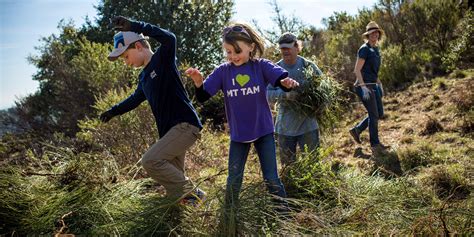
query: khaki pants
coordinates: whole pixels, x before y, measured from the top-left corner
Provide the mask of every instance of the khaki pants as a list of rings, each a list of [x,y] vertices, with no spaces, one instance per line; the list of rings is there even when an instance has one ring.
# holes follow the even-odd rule
[[[152,178],[165,187],[168,197],[173,198],[178,198],[184,194],[192,190],[194,186],[190,179],[185,176],[185,167],[184,162],[186,150],[192,146],[200,136],[200,129],[188,123],[179,123],[170,129],[165,136],[158,140],[143,156],[141,162],[143,167]]]

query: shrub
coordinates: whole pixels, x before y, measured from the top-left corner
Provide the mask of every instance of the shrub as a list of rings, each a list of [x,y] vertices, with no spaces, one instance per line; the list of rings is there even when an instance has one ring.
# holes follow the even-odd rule
[[[474,135],[474,110],[471,110],[471,111],[466,114],[468,115],[463,116],[461,120],[460,125],[461,133],[464,135]]]
[[[473,53],[474,48],[472,47],[474,39],[474,12],[470,9],[465,12],[465,16],[461,19],[456,27],[455,31],[458,35],[457,38],[449,42],[448,49],[444,54],[442,58],[442,62],[444,67],[449,71],[453,71],[457,68],[461,68],[472,65]]]
[[[432,135],[436,133],[437,132],[443,131],[443,128],[436,118],[433,118],[429,116],[427,116],[427,119],[425,119],[423,127],[421,131],[420,130],[420,135]]]
[[[146,150],[157,140],[158,136],[155,120],[146,101],[137,108],[127,113],[113,118],[107,123],[102,123],[98,120],[98,116],[94,118],[88,118],[78,122],[81,131],[76,134],[79,140],[84,141],[103,153],[103,157],[111,156],[114,158],[124,174],[138,162]],[[127,97],[133,91],[133,87],[126,90],[111,91],[102,97],[98,99],[94,107],[100,113],[107,110],[118,102]]]
[[[296,162],[287,167],[282,177],[284,183],[289,197],[311,200],[330,200],[335,202],[339,202],[338,191],[337,189],[341,182],[337,176],[337,174],[332,170],[332,166],[329,162],[321,161],[325,158],[332,152],[332,148],[324,149],[320,148],[311,152],[305,152],[298,157]]]
[[[382,49],[381,48],[381,52],[383,61],[380,68],[379,77],[384,84],[387,88],[399,88],[415,80],[417,76],[420,72],[419,65],[422,60],[422,53],[416,53],[412,52],[403,54],[402,51],[401,46],[395,45],[391,45],[387,47]]]
[[[468,113],[473,110],[474,106],[474,79],[468,79],[460,83],[462,83],[461,85],[454,90],[450,91],[450,100],[454,105],[457,111],[456,112],[461,115]]]
[[[468,197],[471,191],[468,180],[466,176],[467,172],[464,167],[458,164],[452,164],[454,165],[442,166],[436,166],[429,170],[428,175],[424,177],[423,182],[431,187],[435,192],[437,196],[441,199],[464,199]]]
[[[381,175],[386,178],[388,179],[393,178],[399,176],[403,174],[401,167],[400,161],[398,155],[395,151],[376,151],[375,154],[373,152],[373,158],[374,164],[373,168],[372,173]]]
[[[453,71],[449,76],[450,78],[461,79],[466,77],[467,76],[466,72],[462,70],[457,69]]]
[[[323,73],[322,75],[316,75],[311,66],[304,69],[304,73],[307,80],[297,88],[294,90],[299,94],[295,100],[286,102],[289,103],[294,110],[309,117],[316,118],[322,129],[333,127],[337,122],[341,114],[341,97],[342,87],[340,83],[327,73]]]
[[[402,169],[406,172],[420,167],[424,167],[432,165],[438,163],[434,156],[433,147],[429,144],[424,143],[417,145],[409,146],[405,148],[398,151],[398,153],[400,160]]]

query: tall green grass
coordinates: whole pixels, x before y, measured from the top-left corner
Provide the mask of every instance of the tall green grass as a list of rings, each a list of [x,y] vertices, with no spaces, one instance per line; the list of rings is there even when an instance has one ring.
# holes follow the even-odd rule
[[[282,175],[288,191],[291,210],[287,216],[278,215],[262,180],[258,165],[254,164],[254,154],[250,158],[240,198],[241,208],[236,223],[228,224],[223,221],[225,170],[208,168],[193,180],[208,193],[207,200],[198,208],[178,206],[175,200],[166,199],[156,187],[154,181],[148,178],[136,178],[132,175],[124,176],[113,157],[98,153],[78,153],[70,149],[49,147],[50,151],[37,160],[38,164],[28,169],[13,165],[0,167],[0,203],[1,233],[8,235],[15,233],[21,235],[46,234],[56,234],[61,227],[60,219],[66,214],[71,213],[62,219],[68,228],[62,232],[80,235],[153,236],[166,235],[230,236],[235,235],[313,235],[317,234],[338,235],[368,234],[419,235],[443,235],[449,233],[469,233],[473,231],[473,207],[472,180],[468,179],[470,163],[443,168],[439,166],[419,169],[419,175],[386,178],[378,172],[366,175],[356,169],[328,159],[333,148],[322,148],[314,152],[303,153]],[[460,186],[466,191],[456,198],[447,198],[439,193],[434,183],[428,180],[453,180],[453,190]],[[215,157],[216,161],[226,162]]]

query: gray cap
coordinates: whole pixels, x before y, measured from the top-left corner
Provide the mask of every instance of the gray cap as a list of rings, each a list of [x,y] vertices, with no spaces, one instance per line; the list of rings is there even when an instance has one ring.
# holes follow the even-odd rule
[[[295,42],[297,41],[297,36],[290,32],[286,32],[282,34],[279,39],[278,42],[280,48],[291,48],[293,47]]]
[[[116,60],[121,54],[125,52],[125,51],[129,46],[131,44],[139,40],[146,39],[143,35],[144,34],[138,34],[134,32],[128,31],[121,32],[123,31],[121,31],[114,35],[114,47],[113,51],[109,54],[108,58],[111,62],[112,61]]]

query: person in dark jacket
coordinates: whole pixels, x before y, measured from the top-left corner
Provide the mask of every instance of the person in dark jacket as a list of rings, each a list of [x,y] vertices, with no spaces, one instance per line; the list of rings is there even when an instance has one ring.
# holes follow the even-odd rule
[[[168,197],[179,199],[185,204],[189,203],[193,204],[201,201],[205,194],[202,190],[196,188],[189,178],[185,176],[184,164],[185,153],[196,141],[200,136],[202,125],[183,85],[176,63],[176,38],[173,33],[154,25],[143,22],[134,21],[118,16],[110,20],[115,30],[120,30],[114,37],[114,48],[107,58],[112,61],[122,58],[127,65],[143,69],[139,75],[137,88],[130,96],[99,116],[103,122],[109,121],[112,117],[123,114],[134,109],[144,101],[148,101],[156,121],[160,138],[142,157],[141,162],[144,168],[151,177],[165,187]],[[149,36],[161,43],[160,47],[153,53],[145,36]]]

